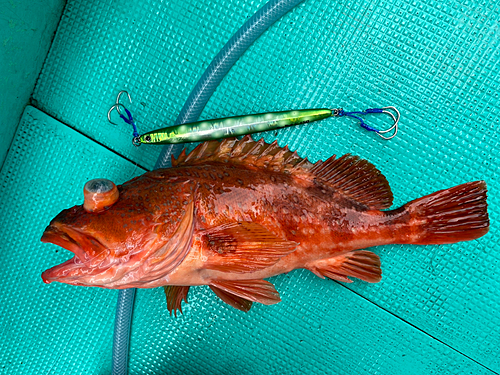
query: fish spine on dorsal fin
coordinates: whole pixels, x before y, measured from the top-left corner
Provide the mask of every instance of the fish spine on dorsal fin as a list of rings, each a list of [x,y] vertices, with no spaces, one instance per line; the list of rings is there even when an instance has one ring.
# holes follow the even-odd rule
[[[247,154],[249,150],[253,149],[255,147],[253,147],[256,142],[254,142],[252,138],[248,137],[244,137],[241,141],[236,142],[229,153],[230,158],[235,158],[242,159]],[[251,147],[247,148],[248,145],[251,145]]]
[[[265,143],[263,139],[254,142],[251,137],[248,135],[239,140],[232,138],[226,139],[222,141],[209,141],[201,144],[188,154],[184,150],[176,160],[172,158],[172,163],[173,167],[184,166],[197,165],[209,162],[217,162],[237,164],[272,170],[276,172],[280,172],[291,173],[299,171],[296,167],[300,164],[300,172],[312,168],[313,164],[299,157],[296,152],[289,151],[287,147],[280,147],[275,140],[272,144]]]
[[[314,164],[298,156],[296,152],[291,152],[287,146],[281,148],[275,140],[272,144],[265,143],[263,138],[256,142],[248,135],[239,140],[232,138],[221,141],[210,141],[201,144],[187,155],[184,149],[178,159],[172,162],[172,166],[186,166],[203,164],[209,162],[239,164],[249,167],[299,175],[303,178],[314,180],[334,188],[337,192],[350,198],[372,209],[383,209],[391,206],[393,197],[387,180],[373,164],[356,156],[348,154],[338,158],[334,156],[325,161],[319,161]]]

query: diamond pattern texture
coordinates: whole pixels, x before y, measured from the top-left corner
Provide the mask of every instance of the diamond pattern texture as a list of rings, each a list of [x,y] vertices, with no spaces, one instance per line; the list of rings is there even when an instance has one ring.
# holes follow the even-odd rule
[[[41,278],[41,272],[70,258],[68,252],[53,245],[41,244],[40,239],[43,231],[53,217],[63,209],[82,203],[83,197],[83,185],[90,179],[102,177],[121,183],[145,171],[32,107],[27,107],[0,176],[1,195],[0,206],[0,234],[3,239],[0,256],[2,285],[2,302],[0,306],[1,372],[11,374],[69,374],[108,373],[111,366],[112,329],[116,304],[117,291],[108,291],[95,288],[75,288],[65,285],[45,285]]]
[[[223,305],[207,288],[193,288],[183,317],[169,318],[162,289],[138,291],[134,316],[129,373],[277,374],[282,373],[402,374],[476,374],[500,372],[500,297],[498,221],[500,99],[500,7],[495,1],[379,0],[329,1],[307,0],[274,25],[238,60],[201,115],[203,119],[294,108],[337,107],[353,110],[392,105],[402,110],[400,135],[385,143],[346,117],[263,134],[267,142],[275,139],[313,161],[350,152],[371,160],[387,177],[395,194],[395,206],[440,189],[478,179],[488,181],[491,232],[479,240],[444,246],[387,246],[374,249],[382,258],[384,279],[377,285],[355,282],[346,286],[298,271],[272,279],[284,300],[276,306],[256,306],[246,315]],[[235,1],[145,1],[140,4],[69,0],[33,96],[33,104],[78,132],[28,107],[1,175],[2,192],[1,218],[3,271],[2,336],[2,371],[9,373],[109,373],[116,292],[59,285],[42,285],[40,271],[67,258],[55,247],[37,242],[45,226],[59,210],[80,203],[83,182],[98,175],[122,182],[153,166],[160,148],[131,146],[131,129],[116,116],[117,125],[108,124],[106,114],[119,90],[128,89],[134,99],[130,107],[141,132],[172,124],[193,86],[224,43],[265,2]],[[386,126],[384,117],[372,115],[366,119],[373,126]]]

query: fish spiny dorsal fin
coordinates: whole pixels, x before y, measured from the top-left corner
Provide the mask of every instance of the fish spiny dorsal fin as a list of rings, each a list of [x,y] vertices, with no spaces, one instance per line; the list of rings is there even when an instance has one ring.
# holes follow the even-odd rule
[[[238,158],[241,160],[253,147],[255,143],[250,137],[245,137],[239,141],[235,143],[232,149],[229,153],[231,158]]]
[[[301,164],[300,171],[305,171],[314,165],[299,157],[296,152],[289,151],[287,147],[281,148],[275,140],[272,144],[265,143],[263,139],[254,142],[251,137],[247,135],[240,140],[233,138],[221,141],[209,141],[201,144],[188,154],[184,150],[176,160],[172,159],[173,167],[197,165],[212,162],[239,164],[257,168],[269,169],[278,172],[292,172],[299,163]]]
[[[310,171],[317,179],[335,188],[340,193],[358,202],[366,205],[371,209],[383,209],[388,208],[392,205],[393,197],[387,180],[375,166],[369,162],[356,156],[347,154],[337,159],[333,156],[324,162],[318,161]]]
[[[287,146],[281,148],[275,140],[272,144],[265,143],[263,138],[256,142],[248,135],[239,140],[232,138],[221,141],[210,141],[201,144],[188,154],[184,150],[177,160],[173,160],[172,166],[187,166],[203,164],[209,162],[239,164],[258,169],[263,169],[299,175],[303,178],[311,179],[332,187],[339,193],[367,206],[371,209],[382,209],[390,207],[393,199],[391,190],[386,179],[374,165],[358,157],[347,154],[338,159],[334,156],[325,161],[319,161],[314,164],[298,156],[296,152],[291,152]]]

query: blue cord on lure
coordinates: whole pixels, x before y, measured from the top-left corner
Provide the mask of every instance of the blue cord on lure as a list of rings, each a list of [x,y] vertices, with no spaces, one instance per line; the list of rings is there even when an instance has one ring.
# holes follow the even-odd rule
[[[126,123],[132,125],[133,127],[133,134],[134,138],[139,136],[136,125],[133,119],[131,112],[125,107],[123,107],[127,114],[128,118],[127,118],[122,114],[119,115]]]
[[[139,136],[138,130],[132,115],[130,111],[124,105],[120,103],[120,99],[121,95],[125,93],[128,97],[131,104],[132,100],[130,95],[127,91],[123,90],[121,91],[120,91],[116,99],[116,101],[114,105],[110,108],[107,115],[108,119],[109,122],[115,125],[117,125],[111,121],[111,113],[113,109],[116,109],[119,115],[127,124],[132,125],[133,129],[133,134],[134,138]],[[125,111],[127,115],[127,117],[126,117],[121,113],[120,108],[121,106]]]
[[[133,143],[136,147],[143,143],[150,144],[171,144],[195,142],[199,142],[245,135],[260,132],[274,130],[285,127],[317,121],[332,117],[350,117],[356,119],[360,122],[360,126],[369,131],[374,132],[385,140],[395,137],[398,131],[398,126],[400,115],[398,110],[394,107],[373,108],[362,111],[345,112],[342,108],[332,109],[311,109],[264,113],[201,121],[167,127],[139,135],[132,114],[123,104],[119,103],[120,95],[126,92],[131,102],[130,95],[125,91],[121,91],[118,95],[116,102],[108,112],[108,120],[112,123],[110,116],[112,110],[116,109],[123,120],[133,126]],[[393,120],[393,124],[389,129],[379,130],[368,125],[360,116],[382,113],[389,115]],[[125,110],[127,118],[120,111],[120,106]],[[383,134],[393,131],[392,135],[387,137]]]
[[[360,121],[360,126],[364,128],[369,131],[379,132],[380,131],[367,125],[361,117],[354,115],[358,114],[362,115],[372,113],[382,113],[383,111],[382,109],[374,108],[372,109],[368,109],[364,111],[360,112],[346,112],[342,109],[341,108],[337,115],[339,117],[346,116],[354,118]]]

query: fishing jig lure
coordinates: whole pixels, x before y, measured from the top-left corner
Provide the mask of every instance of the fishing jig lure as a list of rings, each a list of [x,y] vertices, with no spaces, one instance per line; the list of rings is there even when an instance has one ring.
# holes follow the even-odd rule
[[[167,127],[138,135],[131,113],[118,101],[123,91],[118,95],[116,103],[108,112],[108,119],[111,123],[110,116],[111,111],[116,108],[123,120],[134,127],[134,133],[133,144],[137,146],[141,144],[168,144],[198,142],[241,136],[254,133],[274,130],[295,125],[305,124],[325,119],[333,116],[338,117],[346,116],[359,120],[362,127],[369,131],[374,132],[382,138],[387,140],[395,137],[398,131],[400,113],[395,107],[391,106],[380,108],[368,109],[364,111],[352,112],[347,112],[340,108],[334,109],[308,109],[263,113],[200,121]],[[361,116],[382,113],[390,116],[393,121],[392,126],[385,130],[379,130],[367,125]],[[126,110],[128,118],[121,114],[120,107]],[[391,136],[385,136],[391,132]]]

